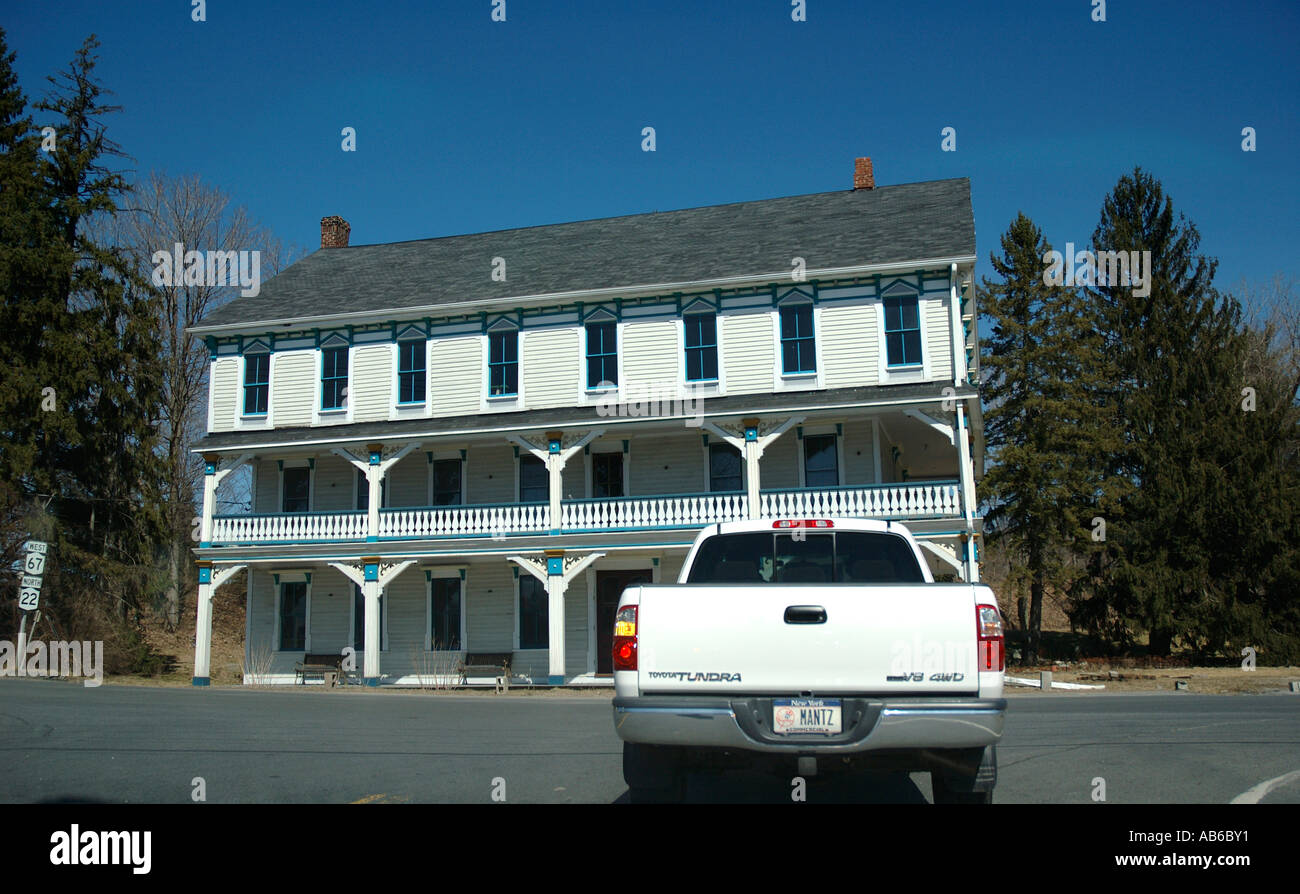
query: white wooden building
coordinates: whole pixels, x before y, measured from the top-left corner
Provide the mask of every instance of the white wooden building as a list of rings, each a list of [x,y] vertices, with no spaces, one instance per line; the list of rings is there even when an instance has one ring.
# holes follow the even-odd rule
[[[194,685],[209,683],[212,590],[241,568],[248,569],[246,650],[273,682],[292,683],[305,656],[353,651],[367,685],[426,683],[469,653],[511,653],[514,682],[584,684],[608,681],[613,608],[628,583],[673,580],[701,526],[746,517],[858,516],[904,520],[922,540],[936,573],[977,579],[980,523],[974,488],[983,463],[972,277],[976,256],[968,179],[875,187],[868,159],[857,160],[852,190],[394,244],[349,246],[349,226],[339,217],[322,220],[322,248],[269,281],[258,296],[236,298],[193,329],[211,349],[208,433],[199,445],[208,473],[197,557],[201,584]],[[252,512],[219,515],[214,501],[218,481],[245,463],[252,469]]]

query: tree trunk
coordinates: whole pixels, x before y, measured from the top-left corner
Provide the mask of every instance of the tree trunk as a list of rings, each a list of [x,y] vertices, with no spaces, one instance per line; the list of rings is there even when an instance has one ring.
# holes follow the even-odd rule
[[[1042,604],[1044,589],[1044,581],[1041,572],[1034,575],[1031,587],[1030,609],[1028,631],[1028,652],[1031,661],[1036,662],[1038,659],[1041,636]]]
[[[174,529],[170,532],[169,557],[169,584],[166,594],[168,631],[174,631],[179,623],[180,611],[180,566],[181,544]]]

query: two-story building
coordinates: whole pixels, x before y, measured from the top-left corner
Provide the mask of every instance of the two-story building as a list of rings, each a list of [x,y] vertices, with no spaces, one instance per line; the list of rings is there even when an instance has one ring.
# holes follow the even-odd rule
[[[269,680],[291,682],[304,655],[354,649],[368,685],[425,683],[465,652],[510,652],[519,682],[582,684],[609,677],[613,610],[621,590],[636,581],[673,581],[700,527],[734,519],[854,516],[904,520],[920,538],[936,573],[978,579],[976,476],[983,461],[972,275],[977,253],[968,179],[875,187],[869,159],[857,159],[851,190],[389,244],[349,246],[349,224],[335,216],[322,220],[322,247],[269,281],[257,296],[235,298],[193,329],[210,347],[208,432],[199,445],[207,470],[198,556],[200,584],[194,684],[208,683],[213,589],[242,567],[248,569],[246,650],[266,657]],[[215,514],[216,485],[243,463],[252,467],[252,513]]]

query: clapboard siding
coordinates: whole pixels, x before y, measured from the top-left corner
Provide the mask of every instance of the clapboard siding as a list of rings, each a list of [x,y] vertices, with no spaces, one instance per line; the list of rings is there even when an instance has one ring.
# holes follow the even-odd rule
[[[318,568],[313,570],[310,591],[311,652],[319,653],[342,654],[342,649],[353,644],[350,636],[353,602],[353,583],[334,568]]]
[[[354,347],[353,374],[354,381],[349,382],[349,401],[353,406],[353,418],[356,422],[388,420],[393,403],[392,386],[393,352],[389,344]]]
[[[874,483],[872,425],[870,420],[854,420],[843,423],[843,484],[850,485]]]
[[[633,496],[661,494],[698,493],[707,489],[704,483],[702,442],[697,429],[688,434],[642,437],[631,441],[630,486],[629,494]]]
[[[278,648],[278,643],[273,642],[275,619],[275,588],[271,574],[264,572],[250,570],[251,580],[251,595],[248,610],[248,622],[249,636],[248,653],[255,663],[260,652],[269,652]]]
[[[673,583],[677,581],[685,562],[685,553],[670,553],[661,558],[660,565],[660,583]]]
[[[820,310],[820,343],[823,355],[820,361],[826,387],[830,388],[874,385],[878,383],[878,327],[875,307],[869,303],[843,306],[828,306]]]
[[[929,359],[929,368],[932,378],[937,380],[951,378],[952,374],[951,349],[951,322],[950,311],[946,301],[938,299],[922,301],[926,316],[926,349]]]
[[[212,381],[210,391],[212,406],[212,431],[228,431],[233,429],[237,410],[239,367],[239,360],[235,358],[221,358],[215,362],[211,371]]]
[[[355,508],[354,485],[357,470],[351,464],[334,454],[321,454],[316,457],[314,477],[313,510],[318,512],[335,511],[350,511]]]
[[[570,458],[561,473],[563,499],[584,499],[587,495],[586,483],[587,477],[585,457],[580,454]]]
[[[522,371],[524,391],[529,408],[572,406],[576,404],[579,385],[579,331],[575,328],[556,328],[529,331],[522,340],[523,348]]]
[[[728,393],[771,392],[773,385],[775,354],[772,318],[770,312],[726,314],[719,317],[722,333],[723,373]]]
[[[432,416],[439,417],[478,413],[483,390],[483,339],[479,336],[446,337],[429,341],[429,391],[432,403]]]
[[[588,595],[585,575],[574,580],[566,591],[565,598],[565,669],[566,675],[577,675],[588,672],[588,632],[589,628],[588,605]]]
[[[467,502],[472,504],[516,502],[518,497],[516,483],[514,450],[510,444],[498,446],[486,445],[470,450],[466,464],[467,484]]]
[[[396,463],[387,473],[387,506],[393,508],[419,506],[429,505],[428,492],[428,462],[424,452],[413,451]]]
[[[312,405],[315,395],[314,379],[317,353],[313,351],[288,351],[274,353],[271,375],[271,408],[274,415],[273,422],[277,427],[288,427],[310,425],[312,421]]]
[[[789,431],[768,446],[760,460],[760,481],[762,489],[787,488],[799,487],[798,446],[794,431]]]
[[[281,511],[282,506],[279,490],[280,484],[278,467],[275,461],[267,460],[255,461],[255,479],[254,483],[255,501],[254,513],[272,513]]]
[[[408,667],[418,664],[417,656],[425,651],[426,629],[428,624],[427,583],[423,574],[416,566],[407,569],[386,587],[384,598],[387,603],[387,636],[386,651],[395,657],[390,663],[397,667]]]
[[[623,369],[627,393],[635,396],[639,389],[643,395],[653,394],[660,399],[675,397],[681,377],[677,357],[677,322],[673,320],[631,321],[623,326],[623,343],[618,346],[623,353]]]
[[[473,566],[467,573],[466,602],[466,650],[474,652],[495,651],[510,651],[513,647],[516,586],[509,562],[504,562]]]

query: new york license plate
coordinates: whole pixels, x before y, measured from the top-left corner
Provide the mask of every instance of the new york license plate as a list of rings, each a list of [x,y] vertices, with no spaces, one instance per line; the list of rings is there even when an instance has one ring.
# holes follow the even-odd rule
[[[801,734],[806,733],[839,734],[841,730],[841,701],[837,699],[778,699],[773,701],[773,729],[776,734]]]

